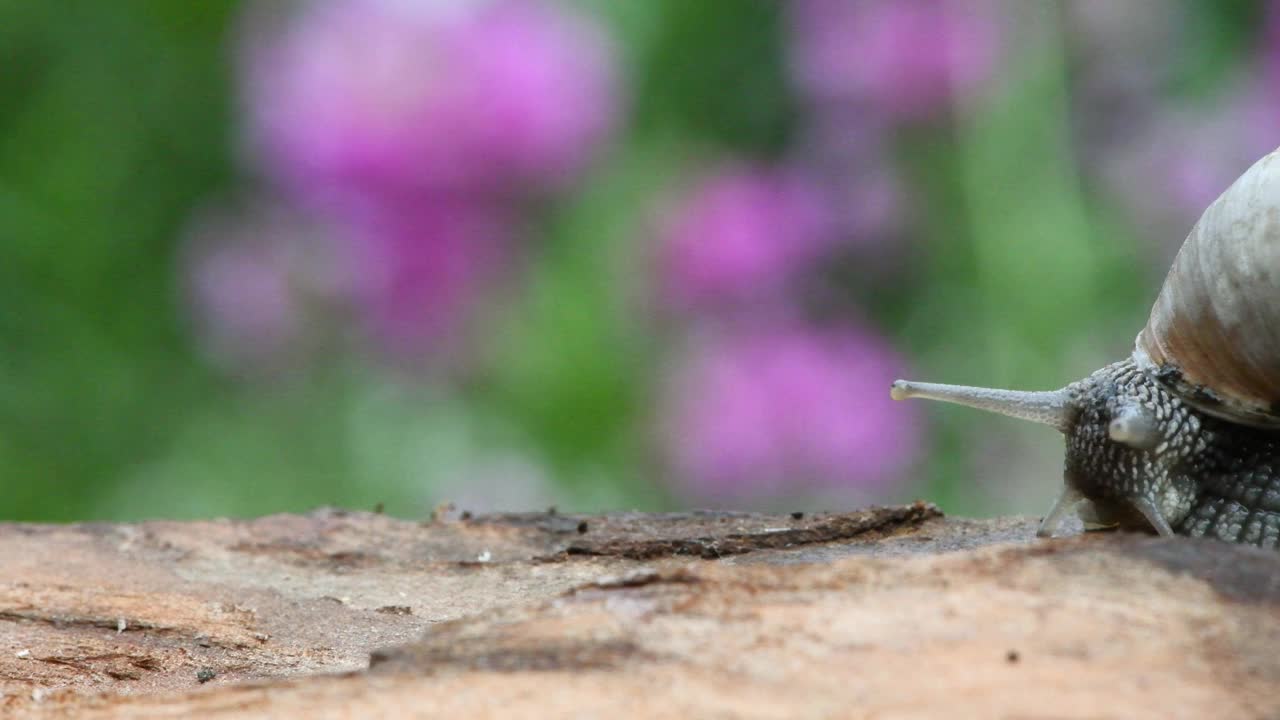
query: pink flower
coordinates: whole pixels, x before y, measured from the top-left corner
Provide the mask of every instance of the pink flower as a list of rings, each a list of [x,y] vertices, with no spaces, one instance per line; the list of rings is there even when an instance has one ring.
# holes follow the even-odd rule
[[[238,213],[223,210],[207,212],[197,217],[186,239],[183,256],[188,302],[199,342],[211,360],[230,372],[254,374],[268,372],[302,361],[326,333],[331,313],[346,299],[351,289],[343,246],[331,232],[282,209],[262,206]]]
[[[790,280],[836,242],[833,211],[820,189],[796,172],[749,167],[735,167],[722,170],[691,189],[664,219],[659,248],[659,267],[670,304],[683,308],[774,299]]]
[[[508,229],[504,216],[491,208],[466,204],[421,202],[411,207],[369,208],[352,223],[354,267],[359,279],[355,300],[359,314],[375,343],[392,354],[407,357],[457,348],[484,298],[507,265]]]
[[[917,120],[926,117],[975,91],[992,73],[999,50],[1000,33],[994,4],[986,0],[792,0],[793,71],[801,87],[817,100],[867,104],[898,119]]]
[[[804,164],[807,177],[821,185],[831,209],[837,234],[864,259],[876,264],[896,254],[893,241],[900,237],[904,222],[905,190],[885,150],[894,142],[889,133],[875,118],[851,109],[836,108],[813,116],[801,139],[797,154]]]
[[[1138,136],[1122,146],[1109,149],[1101,158],[1101,171],[1117,197],[1135,214],[1135,225],[1170,254],[1177,249],[1205,209],[1222,194],[1235,179],[1255,161],[1280,146],[1280,84],[1271,86],[1255,75],[1219,91],[1201,107],[1162,107]]]
[[[663,427],[668,454],[683,494],[706,500],[748,499],[836,491],[843,489],[882,490],[898,479],[914,457],[920,437],[911,406],[891,401],[886,388],[902,371],[902,360],[880,337],[861,329],[816,329],[793,325],[780,326],[703,339],[678,369],[669,388]]]
[[[277,33],[261,32],[249,43],[246,79],[250,137],[269,173],[308,202],[326,204],[334,196],[412,198],[424,191],[465,192],[527,190],[565,182],[583,168],[610,133],[616,112],[613,57],[605,35],[585,17],[549,0],[473,0],[443,3],[394,0],[317,0]]]

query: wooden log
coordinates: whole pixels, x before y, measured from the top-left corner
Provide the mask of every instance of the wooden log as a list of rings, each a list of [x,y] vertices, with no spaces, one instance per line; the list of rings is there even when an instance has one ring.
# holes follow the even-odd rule
[[[840,514],[778,516],[720,513],[565,515],[552,512],[471,517],[447,514],[420,524],[374,514],[331,511],[239,521],[0,526],[0,710],[16,717],[281,718],[372,717],[978,717],[982,718],[1280,717],[1280,558],[1274,553],[1202,540],[1109,534],[1036,541],[1032,519],[964,520],[943,518],[932,506],[920,504]]]

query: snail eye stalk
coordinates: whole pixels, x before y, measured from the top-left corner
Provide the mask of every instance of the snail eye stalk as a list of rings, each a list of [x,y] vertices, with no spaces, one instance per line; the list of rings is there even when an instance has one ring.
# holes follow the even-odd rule
[[[1069,416],[1069,395],[1065,388],[1060,390],[1040,392],[1018,391],[896,380],[891,387],[891,397],[896,400],[920,398],[953,403],[1054,427],[1062,432],[1066,432]]]

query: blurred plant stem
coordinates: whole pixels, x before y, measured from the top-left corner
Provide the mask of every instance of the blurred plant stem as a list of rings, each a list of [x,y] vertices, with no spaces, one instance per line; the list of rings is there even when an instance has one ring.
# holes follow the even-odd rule
[[[689,149],[673,142],[654,137],[635,142],[584,182],[583,189],[542,228],[547,243],[533,260],[526,279],[490,348],[489,383],[481,390],[489,402],[512,413],[546,455],[570,495],[587,492],[599,469],[625,472],[634,479],[609,479],[629,507],[656,508],[669,504],[660,484],[644,480],[658,471],[643,461],[652,457],[643,428],[652,391],[655,347],[643,298],[649,291],[647,243],[652,198],[658,196]]]
[[[936,193],[955,195],[931,199],[944,217],[934,219],[936,235],[950,240],[930,245],[930,306],[959,308],[941,315],[945,322],[927,323],[928,367],[942,381],[1021,388],[1060,387],[1087,370],[1071,367],[1067,350],[1083,334],[1096,327],[1091,315],[1102,309],[1092,279],[1098,277],[1100,240],[1090,218],[1071,153],[1064,45],[1054,6],[1045,4],[1017,5],[1020,42],[1008,67],[1016,69],[991,99],[957,115],[953,145],[933,148],[952,157],[938,164],[955,175],[928,185]],[[927,495],[949,512],[972,515],[999,504],[980,477],[975,485],[966,467],[933,459],[930,463]],[[971,422],[948,409],[942,412],[940,455],[972,453],[974,434],[1023,432],[991,417]],[[1048,495],[1058,486],[1054,473],[1043,479]],[[1050,432],[1035,443],[1061,443]]]

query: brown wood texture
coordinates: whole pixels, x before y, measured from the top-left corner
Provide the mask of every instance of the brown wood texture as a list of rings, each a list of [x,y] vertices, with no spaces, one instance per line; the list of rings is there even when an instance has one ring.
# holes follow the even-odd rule
[[[420,524],[374,514],[332,511],[240,521],[0,526],[0,714],[34,718],[689,717],[1280,718],[1280,558],[1274,553],[1204,541],[1106,533],[1039,542],[1030,519],[977,521],[942,518],[932,506],[918,505],[825,515],[672,514],[443,516]]]

